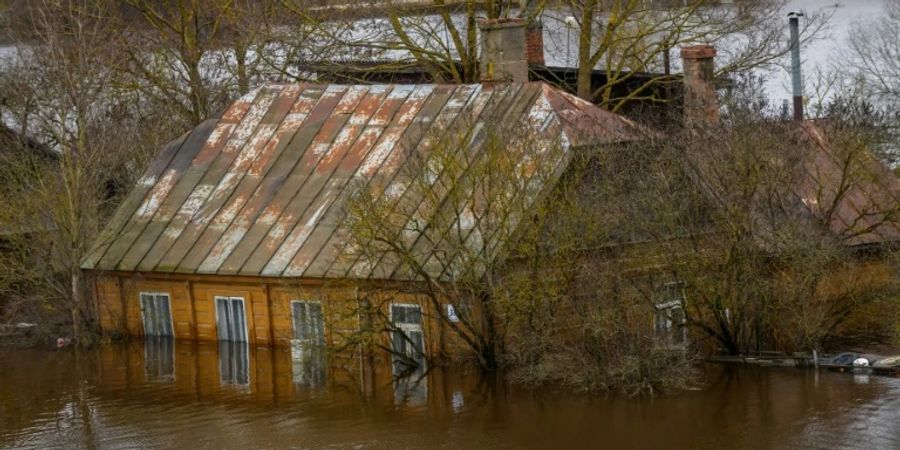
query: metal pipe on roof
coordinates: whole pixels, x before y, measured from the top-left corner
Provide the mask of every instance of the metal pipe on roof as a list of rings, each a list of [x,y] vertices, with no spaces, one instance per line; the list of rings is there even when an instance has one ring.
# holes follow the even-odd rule
[[[804,120],[802,85],[801,61],[800,52],[799,19],[804,13],[789,12],[790,44],[792,67],[792,84],[793,96],[794,120],[800,121]]]

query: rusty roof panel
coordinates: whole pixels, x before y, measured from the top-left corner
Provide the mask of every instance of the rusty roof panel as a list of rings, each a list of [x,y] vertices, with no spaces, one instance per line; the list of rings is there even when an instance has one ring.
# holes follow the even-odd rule
[[[333,263],[345,240],[333,241],[337,228],[343,224],[333,221],[341,214],[328,212],[320,225],[316,228],[308,239],[308,243],[299,250],[284,274],[286,276],[299,276],[322,277],[329,266]],[[338,200],[333,202],[331,208],[342,208],[353,191],[348,186],[360,186],[367,178],[361,167],[368,163],[373,149],[381,136],[377,135],[373,132],[370,137],[365,134],[361,136],[352,152],[354,156],[345,160],[338,169],[340,184],[334,187],[341,190]],[[403,120],[409,120],[410,116],[402,115],[396,123],[394,129],[404,128]],[[390,133],[385,133],[386,137],[382,142],[389,142],[392,138]]]
[[[117,210],[89,252],[84,264],[91,267],[99,263],[100,259],[115,239],[120,231],[128,222],[130,217],[141,204],[178,151],[191,132],[188,132],[166,146],[157,157],[152,161],[145,174],[137,183],[130,193]]]
[[[274,168],[268,177],[275,192],[260,193],[268,198],[251,226],[245,233],[223,265],[227,272],[237,272],[248,263],[262,241],[269,233],[291,199],[302,186],[310,171],[309,167],[317,162],[318,157],[312,149],[314,141],[343,94],[343,90],[338,91],[330,88],[324,93],[292,140],[285,152],[286,159]],[[265,261],[259,263],[252,262],[251,266],[255,264],[260,271]],[[259,261],[266,258],[260,257],[253,261]]]
[[[446,220],[437,220],[439,215],[453,215],[454,204],[443,208],[439,205],[433,205],[423,199],[406,197],[406,200],[418,205],[414,215],[417,220],[421,220],[424,224],[420,232],[404,234],[412,254],[419,263],[427,264],[433,253],[428,239],[422,237],[434,234],[440,235],[452,231],[448,229],[433,230],[430,224],[435,223],[450,223]],[[503,126],[521,118],[524,109],[533,102],[538,92],[539,85],[525,85],[520,91],[515,93],[505,90],[504,95],[510,103],[500,103],[500,113],[496,117],[478,118],[484,120],[499,123]],[[446,198],[452,190],[456,189],[458,184],[453,177],[465,178],[469,175],[467,166],[462,174],[449,175],[443,171],[436,176],[428,192],[436,198]],[[402,267],[395,263],[377,266],[374,270],[382,270],[394,277],[406,278],[410,276],[406,267]],[[460,161],[471,160],[480,147],[474,146],[457,148],[453,156]],[[478,129],[472,137],[472,141],[479,141],[483,129]],[[444,266],[432,265],[431,269],[433,273],[441,273]],[[497,112],[492,107],[485,115],[491,116]]]
[[[268,171],[275,156],[274,152],[283,148],[277,144],[288,135],[276,133],[285,123],[288,114],[296,102],[300,89],[297,85],[286,87],[274,102],[253,136],[247,143],[244,150],[235,159],[228,171],[207,201],[207,206],[211,211],[215,208],[215,212],[210,220],[204,220],[207,224],[206,228],[179,265],[193,268],[200,265],[212,247],[248,200],[261,179],[258,174]]]
[[[391,149],[382,162],[370,183],[374,184],[373,196],[381,196],[389,192],[397,192],[399,196],[404,191],[403,187],[394,181],[395,175],[399,172],[405,161],[407,150],[412,151],[426,152],[430,144],[425,132],[435,124],[440,122],[436,119],[448,104],[450,99],[455,91],[444,86],[437,86],[428,100],[423,104],[418,113],[411,117],[411,121],[404,131],[401,140]],[[350,269],[351,276],[363,278],[369,277],[373,267],[378,265],[377,261],[372,267],[368,261],[356,261]]]
[[[369,122],[376,125],[369,126],[361,133],[351,149],[335,170],[325,190],[337,192],[335,199],[331,201],[323,218],[308,235],[303,245],[299,247],[284,273],[287,276],[300,276],[317,256],[321,248],[330,237],[339,224],[327,219],[341,216],[338,212],[331,210],[342,208],[347,199],[348,185],[355,179],[360,179],[356,174],[357,170],[364,162],[377,141],[384,134],[384,126],[378,125],[384,122],[380,119]],[[388,105],[389,113],[392,117],[400,103],[396,101],[394,105]],[[385,112],[380,107],[378,111]]]
[[[345,160],[354,165],[360,165],[360,156],[351,150],[360,148],[356,144],[370,118],[381,105],[386,93],[384,86],[373,86],[359,104],[355,112],[351,114],[345,127],[336,138],[309,178],[303,192],[295,198],[289,208],[298,211],[305,211],[300,220],[288,234],[263,271],[264,274],[278,275],[304,243],[332,203],[338,196],[343,174],[339,169]],[[305,195],[314,193],[314,196]],[[376,129],[379,135],[380,130]]]
[[[411,123],[420,112],[433,91],[433,86],[425,85],[420,85],[412,89],[407,99],[398,109],[394,115],[393,120],[373,148],[357,168],[354,178],[357,183],[362,183],[367,188],[391,175],[391,167],[386,167],[382,170],[384,162],[397,154],[402,154],[405,147],[409,146],[409,142],[404,142],[405,133],[409,132]],[[314,277],[324,277],[333,273],[339,278],[344,276],[356,260],[350,255],[343,254],[349,244],[344,228],[338,228],[320,252],[320,254],[307,270],[305,276]],[[439,103],[443,94],[439,94],[431,101]],[[342,194],[348,196],[349,191]]]
[[[175,270],[183,257],[193,246],[197,237],[209,219],[213,208],[210,201],[215,190],[223,182],[229,168],[255,133],[277,95],[279,90],[268,87],[261,90],[255,101],[238,124],[228,140],[209,165],[199,164],[193,167],[195,174],[190,183],[185,183],[179,199],[183,199],[174,220],[169,221],[164,240],[159,243],[165,252],[154,270],[167,271]]]
[[[332,145],[348,122],[350,115],[335,113],[336,110],[348,110],[349,106],[358,104],[367,88],[362,86],[352,86],[347,89],[336,103],[330,105],[331,109],[318,111],[324,120],[310,143],[306,153],[287,179],[283,189],[285,195],[274,199],[272,205],[277,206],[274,210],[268,211],[261,216],[261,222],[268,227],[268,232],[245,263],[240,273],[261,273],[288,237],[290,232],[305,212],[311,200],[321,187],[322,175],[318,174],[317,168],[323,160],[344,147]]]
[[[212,273],[220,271],[225,261],[240,242],[260,211],[271,199],[271,195],[276,190],[274,184],[284,179],[288,170],[294,165],[299,157],[298,151],[286,150],[292,138],[303,123],[315,104],[308,99],[296,102],[294,107],[282,123],[275,135],[269,142],[266,150],[250,169],[236,195],[238,199],[246,196],[246,202],[240,206],[240,213],[234,213],[228,224],[219,219],[226,228],[199,268],[201,272]]]
[[[155,214],[161,204],[167,197],[172,190],[172,188],[186,171],[192,159],[202,147],[210,135],[217,121],[209,119],[193,130],[182,145],[163,174],[157,179],[154,185],[142,200],[139,207],[131,215],[128,223],[119,235],[115,239],[99,262],[100,266],[118,269],[121,260],[133,245],[145,243],[141,240],[142,232]]]
[[[392,195],[395,201],[416,201],[395,178],[411,151],[427,154],[432,136],[468,120],[475,121],[488,109],[509,124],[521,123],[558,134],[575,145],[609,143],[635,139],[637,125],[540,83],[502,85],[267,85],[235,102],[220,119],[208,121],[168,147],[154,161],[144,178],[123,204],[82,265],[88,269],[305,277],[403,277],[395,261],[383,261],[372,268],[352,257],[347,230],[341,227],[352,186],[364,185],[380,195]],[[443,271],[447,258],[437,258],[423,241],[414,244],[437,273]],[[452,180],[440,176],[441,193],[453,189]],[[428,214],[447,214],[442,209]],[[460,154],[475,151],[464,147]]]
[[[870,154],[858,154],[851,158],[838,154],[839,150],[830,145],[824,131],[813,121],[803,122],[804,137],[812,143],[812,151],[807,159],[806,168],[807,177],[796,186],[794,192],[811,213],[819,216],[833,210],[831,217],[822,217],[827,223],[832,232],[843,238],[850,245],[868,244],[900,240],[900,180]]]

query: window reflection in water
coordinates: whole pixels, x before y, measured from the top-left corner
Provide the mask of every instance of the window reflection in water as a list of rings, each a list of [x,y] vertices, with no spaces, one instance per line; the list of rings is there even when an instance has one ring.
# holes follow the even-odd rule
[[[249,345],[245,342],[219,341],[219,350],[218,354],[219,360],[219,368],[221,384],[226,385],[249,386],[250,382],[249,357]]]
[[[147,381],[154,382],[170,382],[175,380],[174,349],[174,340],[169,337],[152,337],[148,336],[144,341],[144,361],[145,377]]]
[[[426,362],[424,357],[420,354],[410,357],[405,357],[394,355],[392,359],[393,385],[395,405],[423,406],[426,404],[428,391],[427,380]]]
[[[299,387],[319,387],[325,385],[326,375],[326,360],[323,349],[319,346],[311,344],[307,342],[295,339],[291,343],[292,373],[293,383]]]

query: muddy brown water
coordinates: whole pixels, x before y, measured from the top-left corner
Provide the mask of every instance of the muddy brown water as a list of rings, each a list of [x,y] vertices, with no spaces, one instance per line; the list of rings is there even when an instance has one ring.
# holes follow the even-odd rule
[[[80,352],[0,349],[0,448],[180,448],[197,449],[266,448],[334,449],[471,448],[551,449],[585,448],[760,449],[833,448],[900,449],[900,379],[798,370],[709,365],[702,368],[705,388],[664,397],[633,399],[517,389],[473,373],[436,371],[397,380],[389,366],[368,377],[359,377],[352,360],[329,366],[316,358],[299,358],[289,350],[194,344],[144,343],[136,342]]]

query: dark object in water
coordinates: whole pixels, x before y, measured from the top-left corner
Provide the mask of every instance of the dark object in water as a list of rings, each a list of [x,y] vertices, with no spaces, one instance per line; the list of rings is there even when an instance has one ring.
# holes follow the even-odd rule
[[[819,364],[826,366],[845,366],[849,367],[853,366],[854,361],[863,356],[857,353],[847,352],[849,353],[841,353],[835,356],[828,358],[829,357],[820,358]]]

